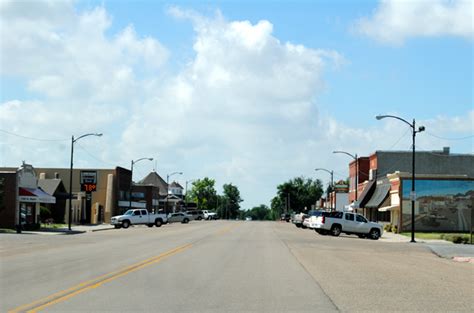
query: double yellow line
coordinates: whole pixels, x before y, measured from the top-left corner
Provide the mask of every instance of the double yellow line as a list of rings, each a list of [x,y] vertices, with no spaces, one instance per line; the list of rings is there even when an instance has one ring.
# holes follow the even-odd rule
[[[79,284],[62,291],[53,294],[47,297],[38,300],[31,303],[20,306],[8,312],[10,313],[26,312],[31,313],[40,311],[48,307],[69,299],[88,290],[96,288],[106,283],[148,266],[159,262],[166,258],[190,248],[193,244],[186,244],[161,254],[132,265],[120,270],[105,274],[85,282]]]

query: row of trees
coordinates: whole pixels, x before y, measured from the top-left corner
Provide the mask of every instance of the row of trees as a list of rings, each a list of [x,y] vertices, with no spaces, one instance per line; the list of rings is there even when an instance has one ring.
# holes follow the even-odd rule
[[[323,187],[322,182],[318,179],[314,180],[301,177],[296,177],[277,186],[277,195],[271,200],[271,207],[262,204],[246,211],[240,211],[240,218],[243,219],[250,216],[253,220],[279,220],[282,213],[305,212],[311,209],[321,197],[323,193]]]
[[[192,187],[186,195],[186,200],[196,202],[200,210],[208,210],[217,212],[220,217],[226,219],[234,219],[240,216],[240,204],[243,200],[240,196],[240,192],[237,186],[230,184],[223,184],[223,194],[218,196],[215,186],[215,180],[205,177],[206,178],[196,180],[192,183]]]
[[[209,210],[217,212],[220,217],[226,219],[230,219],[250,217],[255,220],[275,220],[280,218],[282,213],[301,212],[308,211],[320,198],[323,193],[323,187],[322,182],[318,179],[314,180],[309,178],[299,177],[294,178],[277,186],[277,194],[271,201],[271,206],[269,207],[263,204],[255,207],[249,210],[240,210],[240,203],[243,201],[237,186],[230,184],[223,184],[223,194],[218,196],[215,186],[215,180],[207,177],[192,182],[192,187],[188,192],[186,196],[186,200],[196,202],[200,210]]]

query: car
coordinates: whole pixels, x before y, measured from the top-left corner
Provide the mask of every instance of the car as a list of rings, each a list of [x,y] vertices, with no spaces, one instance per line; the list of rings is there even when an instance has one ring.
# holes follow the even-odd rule
[[[204,217],[204,219],[209,220],[213,220],[217,219],[217,214],[218,213],[207,210],[202,210]]]
[[[244,220],[248,221],[252,221],[252,217],[249,216],[244,218],[246,219]]]
[[[303,225],[304,219],[308,216],[304,213],[298,213],[293,215],[291,220],[294,225],[298,228],[302,228],[301,227],[305,228],[307,227]]]
[[[338,236],[342,233],[350,234],[354,234],[362,238],[369,238],[375,240],[379,239],[383,233],[383,226],[378,223],[368,221],[363,215],[356,213],[348,212],[334,211],[317,217],[314,226],[315,231],[324,235],[329,233],[334,236]]]
[[[204,214],[202,210],[190,210],[185,212],[193,218],[191,219],[198,220],[203,220],[204,218]]]
[[[159,227],[163,224],[167,222],[167,218],[165,214],[156,213],[158,214],[148,212],[146,209],[131,209],[126,211],[123,215],[113,216],[111,219],[111,225],[114,225],[115,228],[122,228],[126,229],[131,225],[137,225],[144,224],[150,227],[154,226]]]
[[[314,228],[316,224],[317,218],[326,214],[327,212],[323,210],[312,210],[307,213],[305,218],[303,222],[303,226],[309,228]]]
[[[187,223],[193,219],[192,216],[191,216],[184,212],[177,212],[175,213],[169,213],[168,216],[168,223],[179,222],[186,224]]]
[[[291,215],[288,213],[285,213],[281,214],[280,220],[283,221],[290,222],[291,218]]]

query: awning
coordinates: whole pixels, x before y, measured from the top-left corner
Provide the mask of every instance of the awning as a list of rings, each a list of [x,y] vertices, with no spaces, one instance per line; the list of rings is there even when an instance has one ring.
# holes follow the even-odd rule
[[[387,206],[379,208],[378,210],[379,212],[383,212],[396,210],[398,209],[399,211],[399,205],[390,205],[392,206]]]
[[[386,198],[388,195],[390,188],[391,190],[391,185],[389,184],[381,184],[376,186],[375,190],[372,196],[365,206],[367,208],[378,208]]]
[[[52,204],[56,203],[56,198],[43,191],[42,189],[38,188],[28,188],[20,187],[19,190],[19,201],[21,202],[38,203],[43,203]]]
[[[358,199],[354,205],[355,208],[359,208],[364,207],[372,194],[374,189],[376,180],[373,180],[369,181],[362,192],[358,197]]]

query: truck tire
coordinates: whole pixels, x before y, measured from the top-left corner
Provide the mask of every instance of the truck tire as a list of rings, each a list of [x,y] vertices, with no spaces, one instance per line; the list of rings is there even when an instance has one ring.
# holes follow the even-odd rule
[[[127,229],[130,225],[130,221],[126,220],[125,219],[122,223],[122,227],[125,229]]]
[[[374,228],[370,230],[368,237],[369,238],[373,240],[378,240],[380,237],[380,231],[378,229]]]
[[[190,219],[186,218],[184,219],[183,219],[182,223],[187,223],[190,221],[188,220]]]
[[[341,226],[337,225],[333,225],[331,229],[331,235],[335,236],[339,236],[341,233]]]
[[[156,219],[155,222],[155,226],[157,227],[161,227],[162,223],[162,220],[160,219]]]

